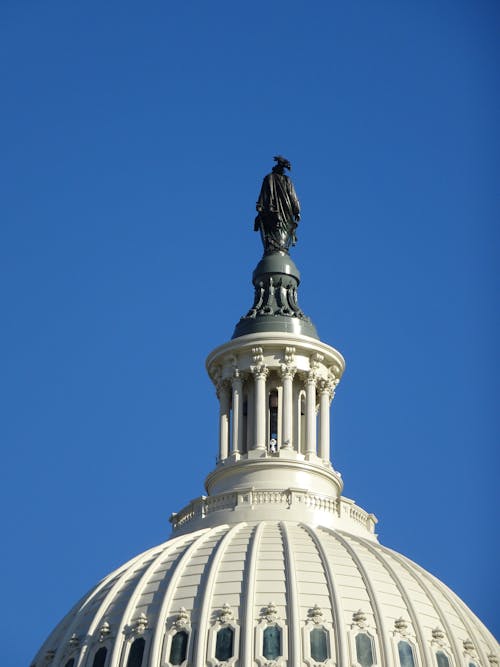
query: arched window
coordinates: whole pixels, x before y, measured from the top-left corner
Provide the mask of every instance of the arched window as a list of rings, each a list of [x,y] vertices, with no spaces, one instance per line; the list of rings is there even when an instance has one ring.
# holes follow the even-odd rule
[[[415,667],[415,663],[414,659],[413,650],[411,646],[408,642],[404,641],[399,641],[398,645],[398,649],[400,664],[401,667]]]
[[[72,657],[70,660],[69,659],[65,665],[65,667],[74,667],[75,661],[74,657],[73,659]]]
[[[310,633],[310,637],[311,657],[316,661],[320,662],[325,661],[328,657],[328,632],[323,628],[313,628]]]
[[[228,626],[220,629],[217,633],[215,656],[217,660],[227,660],[233,657],[234,651],[233,645],[234,643],[234,630]]]
[[[142,663],[145,645],[145,640],[142,638],[137,638],[132,644],[130,650],[127,662],[127,667],[141,667]]]
[[[363,667],[370,667],[374,664],[372,643],[371,639],[367,634],[363,633],[356,634],[356,648],[357,662]]]
[[[174,635],[172,639],[171,645],[170,656],[169,661],[171,665],[180,665],[186,660],[187,654],[188,638],[189,636],[187,632],[183,630],[181,630]]]
[[[92,662],[92,667],[104,667],[106,660],[107,654],[107,650],[105,647],[101,647],[97,652],[94,657],[93,664]]]
[[[282,655],[281,644],[281,628],[276,625],[271,625],[266,628],[263,633],[263,656],[267,659],[276,659]]]
[[[299,418],[297,438],[298,444],[298,450],[301,454],[306,452],[305,423],[306,423],[305,416],[306,409],[305,408],[305,392],[301,391],[299,395],[299,403],[298,408]]]
[[[438,651],[436,654],[437,663],[438,667],[450,667],[449,662],[449,660],[446,654],[442,651]]]
[[[468,667],[477,667],[475,663],[471,662],[470,661]]]
[[[269,442],[273,439],[277,441],[278,439],[278,394],[277,390],[272,390],[269,395]]]

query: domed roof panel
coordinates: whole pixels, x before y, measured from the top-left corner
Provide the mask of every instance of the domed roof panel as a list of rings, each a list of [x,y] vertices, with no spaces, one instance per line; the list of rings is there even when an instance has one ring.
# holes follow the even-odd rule
[[[111,653],[106,667],[122,667],[124,652],[135,637],[144,637],[147,657],[144,667],[156,667],[169,664],[165,652],[169,639],[182,627],[192,637],[189,647],[190,665],[219,664],[206,658],[213,649],[215,633],[222,627],[232,627],[239,665],[251,666],[264,629],[270,625],[280,629],[283,646],[283,665],[294,667],[304,664],[308,633],[314,626],[327,633],[331,646],[330,653],[340,667],[355,663],[355,638],[359,633],[369,637],[382,666],[399,667],[397,648],[399,640],[410,644],[420,666],[435,665],[435,652],[441,649],[450,659],[452,667],[471,663],[488,667],[488,656],[497,650],[495,640],[474,615],[444,584],[406,558],[369,539],[322,527],[314,528],[288,520],[224,525],[180,536],[144,553],[107,577],[73,608],[44,644],[35,664],[43,664],[46,655],[52,656],[48,664],[63,666],[73,656],[77,667],[91,667],[94,654],[103,646]]]

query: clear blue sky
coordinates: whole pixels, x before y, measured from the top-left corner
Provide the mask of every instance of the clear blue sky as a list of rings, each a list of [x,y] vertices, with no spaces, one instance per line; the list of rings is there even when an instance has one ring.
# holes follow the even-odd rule
[[[333,406],[333,462],[345,479],[345,494],[379,517],[380,541],[412,558],[450,585],[493,631],[499,634],[498,595],[498,274],[495,263],[499,242],[499,4],[480,0],[311,2],[94,2],[3,0],[0,5],[1,370],[0,375],[3,535],[3,667],[27,664],[49,631],[87,589],[126,559],[169,537],[168,515],[203,492],[203,478],[213,466],[217,445],[217,403],[203,365],[209,350],[229,339],[235,323],[252,303],[251,272],[262,251],[252,225],[259,185],[277,152],[289,158],[303,213],[294,259],[302,272],[300,302],[324,339],[344,353],[348,366]]]

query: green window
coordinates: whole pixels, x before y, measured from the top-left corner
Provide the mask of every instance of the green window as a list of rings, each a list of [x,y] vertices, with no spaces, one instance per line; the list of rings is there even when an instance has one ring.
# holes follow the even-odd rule
[[[359,664],[363,667],[370,667],[374,664],[372,643],[371,639],[368,635],[364,633],[356,634],[356,648],[357,660]]]
[[[107,654],[107,650],[104,646],[102,648],[98,650],[94,657],[93,664],[92,662],[92,667],[104,667],[106,659]]]
[[[442,651],[438,651],[436,654],[437,663],[438,667],[450,667],[449,662],[449,660],[446,654]]]
[[[233,657],[234,651],[233,644],[234,646],[234,630],[230,627],[225,627],[218,631],[217,635],[216,644],[215,656],[217,660],[227,660]]]
[[[170,655],[169,662],[173,665],[181,665],[186,659],[187,654],[188,638],[188,633],[185,631],[178,631],[172,639]]]
[[[282,655],[281,646],[281,627],[274,625],[273,626],[269,626],[264,630],[263,637],[263,656],[267,659],[276,659]]]
[[[310,633],[310,640],[311,656],[313,660],[321,662],[326,660],[328,657],[328,646],[327,642],[328,634],[324,628],[314,628]]]
[[[415,664],[412,647],[408,642],[404,641],[399,641],[398,646],[398,650],[400,663],[401,667],[415,667]]]
[[[132,644],[128,658],[127,667],[141,667],[142,663],[145,645],[145,640],[142,638],[137,638]]]

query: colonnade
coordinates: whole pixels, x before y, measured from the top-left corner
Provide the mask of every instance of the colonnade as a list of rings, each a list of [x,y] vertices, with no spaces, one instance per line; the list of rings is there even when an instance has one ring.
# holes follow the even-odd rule
[[[330,459],[330,405],[338,379],[321,377],[314,368],[305,373],[288,364],[282,364],[280,368],[271,369],[259,360],[244,373],[234,367],[232,377],[217,381],[217,393],[219,400],[219,461],[231,457],[238,458],[252,450],[269,450],[271,437],[270,426],[270,395],[277,396],[277,448],[284,450],[294,450],[305,455],[306,459],[318,457],[327,463]]]

